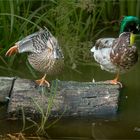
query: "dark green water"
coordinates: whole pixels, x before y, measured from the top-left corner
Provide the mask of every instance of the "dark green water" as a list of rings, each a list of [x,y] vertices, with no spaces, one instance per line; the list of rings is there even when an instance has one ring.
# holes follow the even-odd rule
[[[49,131],[53,136],[59,137],[77,137],[87,139],[89,138],[94,139],[140,139],[140,82],[139,84],[140,76],[140,62],[138,62],[136,66],[133,70],[123,75],[121,75],[121,80],[124,86],[123,91],[122,89],[119,105],[119,109],[118,113],[115,118],[111,119],[96,119],[92,118],[85,120],[75,120],[73,119],[68,121],[64,120],[61,121]],[[115,76],[107,72],[100,70],[100,68],[98,67],[84,66],[80,68],[82,72],[81,74],[72,73],[68,76],[66,77],[70,80],[91,81],[93,76],[96,81],[110,79],[114,77]]]
[[[83,140],[93,139],[140,139],[140,82],[139,84],[140,76],[140,62],[138,62],[134,69],[129,72],[125,74],[121,75],[121,80],[124,86],[124,87],[121,93],[121,96],[119,104],[119,109],[118,113],[114,118],[110,119],[97,119],[93,118],[85,119],[79,119],[61,120],[52,127],[47,130],[48,135],[52,138],[58,138],[62,139],[66,138],[75,139],[85,139]],[[64,80],[88,81],[92,81],[92,80],[94,76],[95,81],[111,79],[114,78],[115,75],[109,73],[100,69],[100,67],[94,66],[80,66],[76,68],[80,71],[79,72],[66,68],[62,74],[58,76],[59,79]],[[0,117],[0,134],[2,134],[19,131],[22,126],[21,122],[13,122],[5,120],[6,106],[1,106],[0,108],[1,112]],[[20,75],[25,78],[29,77],[33,77],[26,70],[26,68],[23,75]]]

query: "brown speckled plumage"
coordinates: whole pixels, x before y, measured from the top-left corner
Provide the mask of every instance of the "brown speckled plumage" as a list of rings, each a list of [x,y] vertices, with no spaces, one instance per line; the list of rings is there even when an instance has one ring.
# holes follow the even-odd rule
[[[135,45],[130,46],[129,37],[130,39],[130,33],[126,32],[122,34],[121,34],[119,38],[117,40],[115,44],[113,44],[112,49],[110,55],[111,62],[118,67],[119,67],[120,70],[118,70],[122,73],[128,71],[138,60],[138,53],[137,49]]]
[[[101,38],[96,41],[95,46],[92,47],[91,52],[93,52],[94,59],[99,63],[102,70],[105,70],[112,73],[116,73],[116,77],[112,80],[109,80],[110,83],[115,84],[119,83],[121,87],[122,85],[119,81],[118,83],[120,73],[124,73],[131,69],[136,63],[138,60],[138,52],[136,46],[136,35],[139,35],[140,33],[140,20],[138,17],[132,16],[124,16],[120,22],[120,30],[119,37],[117,38]]]
[[[94,57],[96,61],[100,64],[101,68],[107,71],[114,73],[123,73],[129,70],[138,60],[138,54],[137,49],[134,43],[131,47],[130,44],[130,34],[129,32],[125,32],[121,34],[120,34],[119,38],[101,38],[96,41],[95,45],[92,49],[91,51],[94,52]]]
[[[63,63],[63,55],[56,38],[45,28],[43,31],[41,28],[41,30],[37,32],[26,37],[20,41],[15,44],[18,46],[18,51],[19,53],[28,52],[28,60],[32,67],[38,71],[39,71],[48,75],[51,75],[59,73],[61,71]]]
[[[37,84],[42,85],[46,85],[49,87],[50,87],[50,83],[45,79],[46,77],[46,75],[52,75],[56,74],[60,72],[62,68],[64,63],[63,59],[64,57],[62,52],[60,48],[56,38],[49,32],[47,28],[43,29],[45,30],[41,29],[41,30],[26,37],[19,41],[7,51],[5,55],[7,56],[11,56],[13,54],[18,53],[22,53],[27,52],[28,54],[28,60],[32,67],[38,71],[39,71],[45,74],[44,75],[41,79],[37,80],[36,81]]]
[[[49,58],[46,58],[46,51],[43,52],[39,54],[32,54],[28,55],[28,60],[32,67],[37,70],[43,73],[46,73],[48,75],[55,75],[59,73],[62,69],[64,64],[64,62],[62,58],[60,59],[54,59],[50,58],[47,56]]]

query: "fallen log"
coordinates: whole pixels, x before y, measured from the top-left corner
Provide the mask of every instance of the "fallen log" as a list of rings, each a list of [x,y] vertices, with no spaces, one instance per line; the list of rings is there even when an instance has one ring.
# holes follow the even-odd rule
[[[14,82],[12,90],[11,89],[9,95],[10,100],[9,100],[7,112],[8,112],[8,117],[11,118],[22,118],[24,113],[25,117],[29,117],[32,119],[36,119],[40,118],[45,115],[46,116],[51,118],[56,117],[60,117],[62,114],[62,117],[86,117],[91,116],[95,117],[108,116],[116,115],[118,108],[119,95],[120,91],[120,86],[118,85],[112,85],[108,83],[104,82],[94,82],[96,83],[88,82],[65,81],[61,81],[57,80],[52,81],[51,86],[49,89],[45,87],[40,87],[36,85],[36,83],[30,80],[17,78]]]

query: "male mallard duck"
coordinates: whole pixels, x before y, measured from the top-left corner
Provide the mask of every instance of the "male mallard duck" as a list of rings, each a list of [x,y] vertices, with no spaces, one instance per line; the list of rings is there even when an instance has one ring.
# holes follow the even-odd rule
[[[45,81],[46,75],[58,74],[57,73],[61,70],[63,63],[63,55],[56,38],[49,32],[47,28],[43,29],[45,30],[41,29],[41,30],[26,37],[14,44],[16,45],[12,47],[6,52],[6,56],[10,56],[13,54],[19,52],[17,53],[29,52],[28,59],[29,62],[34,69],[43,73],[44,73],[44,76],[40,79],[35,81],[40,85],[42,85],[47,84],[49,88],[50,85],[48,81],[46,79]]]
[[[135,34],[140,34],[140,22],[139,18],[132,16],[124,16],[120,24],[120,34],[118,38],[101,38],[96,41],[95,45],[91,50],[91,52],[95,53],[93,55],[95,60],[100,64],[101,68],[102,69],[112,73],[117,73],[117,74],[114,80],[109,80],[109,82],[113,84],[117,84],[118,83],[119,75],[120,73],[124,73],[128,71],[138,60],[138,54],[137,49],[135,43]]]

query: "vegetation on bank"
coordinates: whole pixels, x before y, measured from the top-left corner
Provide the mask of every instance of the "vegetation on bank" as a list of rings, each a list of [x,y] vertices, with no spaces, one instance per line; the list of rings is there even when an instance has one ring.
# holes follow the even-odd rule
[[[26,55],[22,56],[14,56],[9,58],[5,58],[4,54],[8,49],[10,47],[17,41],[30,34],[38,30],[42,27],[45,26],[56,36],[63,51],[64,52],[66,65],[81,64],[88,64],[92,62],[91,60],[90,49],[93,44],[94,40],[100,36],[107,31],[115,32],[119,30],[118,23],[112,24],[114,20],[118,20],[122,15],[133,15],[140,16],[140,2],[137,0],[129,1],[131,0],[104,0],[106,1],[100,0],[6,0],[2,0],[0,3],[0,31],[1,35],[0,44],[0,52],[1,56],[0,56],[3,67],[9,67],[14,69],[14,65],[18,65],[22,61],[15,61],[15,57],[23,60],[23,64],[26,60]]]

